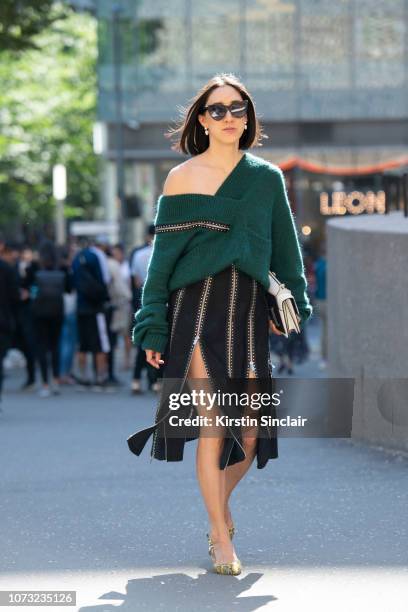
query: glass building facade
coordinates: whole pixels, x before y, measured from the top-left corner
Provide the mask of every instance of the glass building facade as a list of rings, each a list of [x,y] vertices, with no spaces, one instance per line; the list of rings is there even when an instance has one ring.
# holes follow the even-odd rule
[[[174,115],[175,105],[182,104],[214,73],[225,71],[237,73],[255,97],[258,111],[265,120],[277,121],[406,118],[408,114],[408,38],[407,33],[408,3],[404,0],[262,0],[206,0],[123,0],[121,24],[123,66],[124,116],[128,121],[166,121]],[[100,77],[100,117],[107,121],[114,121],[115,115],[113,100],[112,7],[115,3],[105,0],[99,0],[97,7],[99,23]]]
[[[107,143],[104,155],[107,165],[106,199],[113,198],[114,169],[117,147],[114,125],[117,119],[115,84],[118,74],[113,41],[116,27],[120,41],[120,84],[124,155],[126,162],[126,191],[139,193],[145,202],[143,217],[150,220],[154,203],[168,169],[180,160],[163,134],[179,117],[179,112],[210,77],[219,72],[232,72],[242,79],[254,98],[258,114],[268,138],[256,153],[282,165],[295,156],[324,165],[355,167],[368,166],[405,156],[408,137],[408,0],[245,0],[125,0],[119,1],[99,0],[95,4],[99,30],[99,119],[106,127]],[[293,201],[304,223],[309,219],[304,202],[316,201],[313,188],[307,185],[309,173],[295,169],[295,163],[292,170],[288,165],[288,180],[293,182]],[[309,180],[330,191],[332,182],[351,182],[327,173],[315,173]],[[376,190],[380,185],[377,175],[368,172],[356,181]],[[113,13],[119,6],[120,12],[116,22]]]

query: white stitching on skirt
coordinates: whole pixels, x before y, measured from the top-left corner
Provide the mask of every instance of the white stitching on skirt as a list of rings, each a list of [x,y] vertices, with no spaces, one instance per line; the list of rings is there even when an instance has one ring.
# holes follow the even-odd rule
[[[208,298],[213,278],[212,275],[206,278],[200,297],[199,308],[194,331],[194,338],[193,343],[190,349],[187,366],[184,375],[184,383],[188,374],[191,363],[193,353],[196,345],[199,341],[203,323],[205,319],[208,302]],[[203,349],[201,353],[208,378],[211,380],[211,378]],[[192,417],[193,407],[191,407],[188,419]]]
[[[257,287],[257,283],[256,279],[252,278],[252,283],[251,304],[249,313],[248,317],[247,328],[248,335],[247,336],[248,340],[247,341],[248,361],[246,374],[246,378],[248,378],[250,369],[252,369],[258,378],[258,375],[255,362],[254,339],[254,326],[255,322],[254,319],[256,299]]]
[[[233,353],[234,331],[234,314],[236,301],[238,280],[238,275],[234,264],[232,264],[231,271],[231,282],[229,300],[226,333],[226,344],[227,366],[228,375],[231,379],[233,376]]]
[[[172,344],[173,338],[176,327],[177,320],[180,309],[184,295],[185,291],[185,287],[182,287],[178,289],[174,311],[172,326],[170,338],[170,345],[169,345],[171,348]]]

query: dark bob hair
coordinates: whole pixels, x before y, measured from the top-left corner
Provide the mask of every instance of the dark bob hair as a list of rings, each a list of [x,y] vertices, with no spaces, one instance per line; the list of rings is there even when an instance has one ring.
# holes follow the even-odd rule
[[[205,133],[203,127],[198,119],[198,115],[203,113],[203,109],[211,92],[220,86],[229,85],[235,88],[240,94],[243,99],[248,100],[247,121],[247,128],[242,135],[239,142],[239,149],[248,149],[252,147],[262,146],[261,139],[269,137],[262,133],[262,129],[255,113],[255,105],[247,89],[235,75],[231,73],[220,73],[211,78],[198,92],[192,99],[188,108],[182,107],[180,108],[182,115],[179,125],[175,129],[171,128],[165,135],[168,139],[176,135],[177,141],[170,147],[174,150],[195,156],[207,150],[209,146],[209,138]]]

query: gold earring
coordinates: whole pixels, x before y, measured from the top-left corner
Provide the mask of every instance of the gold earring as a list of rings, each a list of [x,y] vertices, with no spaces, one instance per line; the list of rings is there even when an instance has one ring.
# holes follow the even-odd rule
[[[247,127],[247,123],[245,123],[244,128],[246,131]]]
[[[207,127],[205,127],[204,129],[205,131],[205,133],[208,137],[209,132]]]

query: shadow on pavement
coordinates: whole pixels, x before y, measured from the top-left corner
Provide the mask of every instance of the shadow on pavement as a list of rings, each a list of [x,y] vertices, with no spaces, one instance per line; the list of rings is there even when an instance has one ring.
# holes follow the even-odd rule
[[[209,572],[198,575],[197,579],[182,573],[156,575],[150,578],[132,579],[128,581],[126,593],[111,592],[101,595],[99,599],[123,600],[122,605],[104,604],[79,608],[79,612],[111,612],[117,610],[133,612],[142,610],[155,611],[163,609],[171,612],[177,610],[187,610],[221,612],[232,610],[243,612],[253,611],[277,599],[274,595],[251,596],[240,596],[249,589],[264,575],[260,573],[250,573],[241,579],[231,576],[224,576]]]

